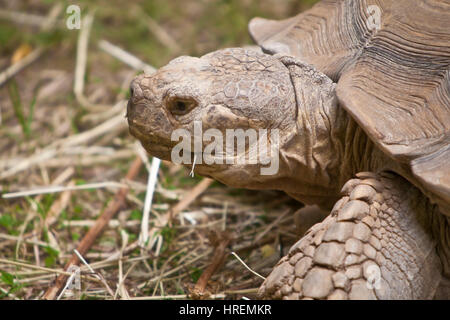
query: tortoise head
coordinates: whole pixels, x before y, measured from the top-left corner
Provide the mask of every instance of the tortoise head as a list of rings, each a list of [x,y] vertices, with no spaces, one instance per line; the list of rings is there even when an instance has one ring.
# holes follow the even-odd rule
[[[253,188],[267,188],[267,180],[279,174],[277,168],[265,175],[261,168],[276,165],[263,158],[262,154],[278,157],[276,148],[283,144],[295,129],[296,120],[296,103],[294,91],[288,70],[280,60],[270,55],[251,50],[235,48],[216,51],[199,58],[183,56],[175,59],[152,75],[141,75],[136,77],[131,84],[131,97],[128,104],[127,113],[130,133],[140,140],[144,147],[150,154],[159,158],[191,166],[196,156],[195,172],[212,177],[229,185]]]

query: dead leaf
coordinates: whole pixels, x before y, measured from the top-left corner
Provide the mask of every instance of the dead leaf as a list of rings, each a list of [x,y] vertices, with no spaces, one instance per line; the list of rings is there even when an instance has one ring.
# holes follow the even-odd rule
[[[275,253],[275,249],[270,245],[265,245],[260,248],[263,258],[267,258],[271,256]]]
[[[11,60],[11,64],[14,64],[18,62],[24,58],[29,54],[32,52],[32,47],[28,44],[24,43],[17,48],[12,56]]]

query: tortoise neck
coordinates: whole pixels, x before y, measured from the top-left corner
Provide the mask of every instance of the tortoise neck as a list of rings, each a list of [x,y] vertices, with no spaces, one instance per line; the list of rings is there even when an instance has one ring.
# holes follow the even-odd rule
[[[344,183],[355,176],[357,172],[368,171],[376,172],[383,169],[388,169],[389,160],[375,145],[368,137],[362,129],[344,109],[336,103],[317,108],[306,111],[300,109],[301,116],[298,117],[297,131],[285,145],[282,149],[282,158],[287,160],[280,166],[286,166],[291,175],[297,181],[285,184],[293,189],[284,190],[291,196],[307,204],[316,204],[329,210],[340,197],[340,191]]]
[[[287,168],[288,176],[295,180],[286,184],[288,190],[283,190],[293,197],[306,204],[316,204],[324,208],[330,208],[338,200],[341,187],[342,173],[342,164],[346,158],[345,148],[346,138],[346,128],[349,122],[349,118],[346,112],[338,106],[337,100],[331,100],[319,106],[309,105],[298,101],[298,113],[296,129],[281,149],[281,157],[284,161],[279,164],[281,168]]]
[[[343,149],[342,156],[342,160],[339,167],[339,184],[342,186],[345,182],[354,177],[356,173],[365,171],[378,172],[382,170],[391,170],[398,171],[391,164],[393,163],[388,158],[375,144],[351,116],[341,107],[342,112],[346,113],[346,124],[341,133],[341,137],[339,141]]]
[[[363,171],[377,171],[383,164],[381,153],[363,131],[338,102],[336,94],[336,84],[324,74],[312,67],[290,56],[280,56],[281,61],[285,64],[289,71],[291,80],[295,93],[295,99],[297,110],[294,128],[280,149],[280,166],[282,174],[277,176],[283,183],[282,189],[295,198],[307,204],[316,204],[327,208],[332,207],[334,203],[340,196],[340,190],[344,183],[358,172]]]

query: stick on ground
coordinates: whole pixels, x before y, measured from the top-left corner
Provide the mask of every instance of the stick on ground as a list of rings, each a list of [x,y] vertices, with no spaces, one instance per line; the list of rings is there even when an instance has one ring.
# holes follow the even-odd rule
[[[186,196],[171,209],[169,215],[169,219],[170,221],[178,214],[186,208],[201,194],[211,185],[214,180],[213,180],[209,178],[204,178],[201,182],[196,185]]]
[[[210,264],[201,275],[191,293],[191,298],[198,299],[206,298],[210,295],[206,291],[206,287],[208,282],[212,276],[222,265],[227,255],[226,249],[231,242],[232,238],[228,232],[222,232],[217,236],[219,236],[218,243],[214,250],[214,254],[212,260]]]
[[[76,250],[82,255],[85,255],[91,247],[96,239],[102,232],[110,220],[120,209],[123,205],[129,188],[121,188],[116,194],[114,199],[97,220],[95,225],[91,228],[81,241]],[[64,286],[66,281],[67,276],[64,274],[60,274],[56,280],[54,285],[48,289],[42,299],[53,300]],[[138,173],[142,165],[142,161],[138,156],[132,164],[126,176],[126,180],[133,180]],[[71,258],[63,270],[67,270],[73,265],[78,265],[80,261],[78,255],[73,254]]]

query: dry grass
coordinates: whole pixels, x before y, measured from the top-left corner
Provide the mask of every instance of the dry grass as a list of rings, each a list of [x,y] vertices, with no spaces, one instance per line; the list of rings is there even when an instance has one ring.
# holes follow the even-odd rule
[[[244,27],[249,18],[257,14],[279,18],[297,12],[301,7],[289,1],[270,7],[276,2],[271,0],[256,2],[215,1],[183,1],[184,11],[178,9],[179,1],[156,1],[153,7],[145,9],[141,1],[127,1],[127,10],[119,2],[104,6],[105,1],[83,2],[83,18],[94,10],[92,32],[88,32],[85,40],[78,31],[65,30],[63,21],[58,19],[50,31],[42,31],[42,25],[49,21],[45,17],[59,1],[47,1],[45,5],[37,1],[20,1],[8,2],[0,0],[3,10],[0,14],[0,69],[5,70],[11,66],[11,57],[19,54],[18,62],[26,60],[28,51],[39,50],[38,60],[25,64],[22,71],[16,74],[0,88],[0,273],[0,297],[4,299],[40,299],[60,274],[72,275],[62,268],[73,254],[82,237],[114,198],[118,188],[128,188],[125,204],[84,257],[88,263],[81,266],[81,290],[65,290],[60,299],[180,299],[189,297],[223,299],[253,298],[262,279],[248,270],[231,252],[235,252],[255,272],[265,277],[296,237],[291,213],[300,205],[281,193],[270,191],[253,191],[232,189],[218,183],[189,177],[189,169],[164,162],[160,166],[148,222],[149,239],[144,245],[140,244],[141,222],[147,188],[148,166],[144,166],[133,180],[123,179],[134,159],[143,155],[137,144],[129,134],[124,116],[129,83],[138,72],[98,46],[101,40],[108,40],[147,63],[158,67],[179,54],[202,54],[220,47],[244,45],[250,41]],[[241,35],[234,31],[235,20],[239,22]],[[228,18],[230,35],[222,30]],[[199,286],[207,287],[205,292],[198,296]],[[14,12],[32,14],[24,18]],[[135,34],[127,25],[135,23]]]

